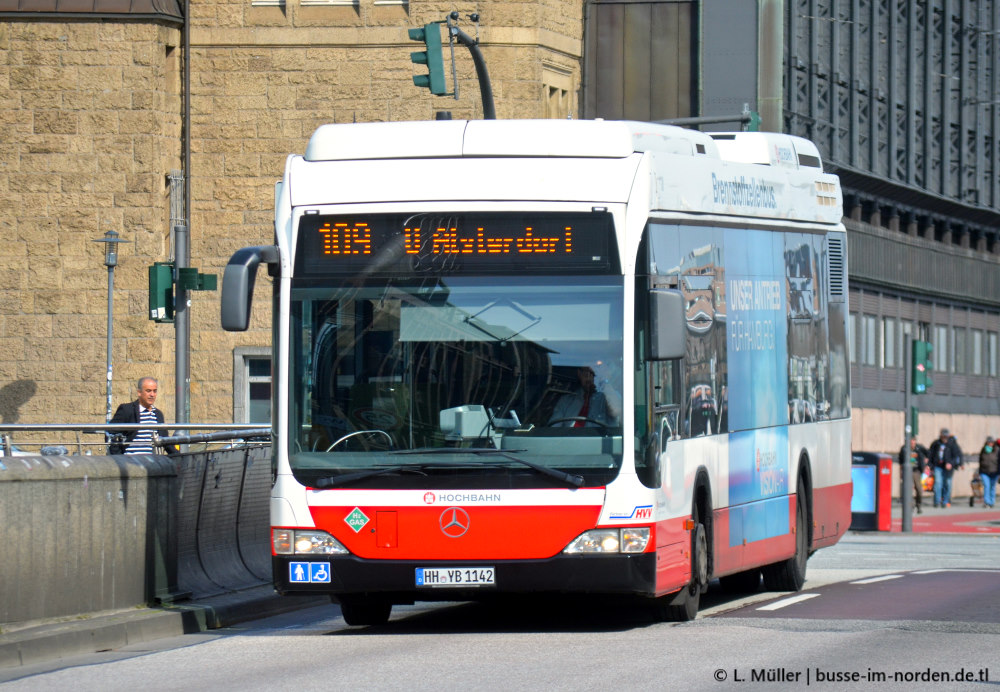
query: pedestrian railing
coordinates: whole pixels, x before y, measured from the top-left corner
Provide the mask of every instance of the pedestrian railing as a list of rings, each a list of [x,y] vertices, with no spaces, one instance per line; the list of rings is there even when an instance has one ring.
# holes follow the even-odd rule
[[[120,442],[125,432],[150,428],[150,424],[0,424],[0,455],[7,456],[68,455],[73,447],[77,455],[104,454],[109,444]],[[161,447],[168,445],[187,445],[195,443],[232,445],[235,440],[241,446],[270,443],[271,428],[248,424],[165,423],[156,427],[185,434],[161,437],[154,432],[153,447]],[[15,444],[14,436],[29,433],[53,433],[57,432],[72,433],[75,442],[67,442],[65,434],[57,440],[49,438],[43,441],[25,441],[20,436]],[[215,431],[191,435],[189,431]],[[83,435],[94,435],[94,440],[83,439]]]

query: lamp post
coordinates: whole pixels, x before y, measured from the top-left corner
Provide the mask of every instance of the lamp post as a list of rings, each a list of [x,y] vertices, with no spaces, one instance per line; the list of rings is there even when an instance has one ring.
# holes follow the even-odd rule
[[[128,242],[120,238],[118,233],[112,230],[107,230],[102,238],[93,240],[93,242],[105,243],[105,259],[104,263],[108,270],[107,315],[107,352],[106,375],[106,422],[110,423],[112,416],[112,349],[114,270],[118,262],[117,243]]]

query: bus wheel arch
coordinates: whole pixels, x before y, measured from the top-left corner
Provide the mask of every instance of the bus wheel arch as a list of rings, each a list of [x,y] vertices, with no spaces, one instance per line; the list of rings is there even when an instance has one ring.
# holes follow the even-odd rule
[[[705,592],[712,574],[713,565],[712,550],[712,516],[710,487],[707,472],[703,468],[698,471],[693,492],[690,537],[691,581],[677,593],[668,595],[656,600],[659,619],[673,621],[689,621],[695,619],[700,605],[701,594]]]
[[[801,491],[805,504],[805,526],[807,530],[806,543],[809,555],[816,551],[812,550],[813,542],[813,488],[810,459],[807,452],[803,450],[800,454],[797,478],[796,494],[797,502]]]

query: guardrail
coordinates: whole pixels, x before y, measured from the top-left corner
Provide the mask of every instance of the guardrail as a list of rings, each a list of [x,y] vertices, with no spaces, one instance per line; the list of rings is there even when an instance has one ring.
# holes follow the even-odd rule
[[[112,436],[127,431],[149,429],[150,424],[102,424],[0,424],[0,446],[3,456],[24,455],[24,450],[17,449],[11,438],[13,433],[44,432],[71,432],[75,434],[76,455],[93,454],[97,447],[104,448],[113,441]],[[155,432],[153,446],[162,446],[166,444],[189,444],[193,442],[213,443],[246,437],[262,437],[270,434],[270,428],[262,428],[258,425],[218,423],[207,423],[196,424],[192,423],[176,424],[166,423],[155,427],[159,429],[166,429],[178,431],[207,430],[219,431],[219,435],[210,439],[193,439],[200,436],[159,437]],[[39,454],[43,456],[51,455],[68,454],[69,450],[62,441],[54,442],[19,442],[22,446],[39,447]],[[101,434],[102,439],[91,442],[81,440],[81,434]],[[222,433],[231,434],[226,438]]]

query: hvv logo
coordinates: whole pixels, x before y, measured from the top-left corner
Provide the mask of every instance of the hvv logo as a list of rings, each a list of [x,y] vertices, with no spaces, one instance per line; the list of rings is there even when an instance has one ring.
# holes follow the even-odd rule
[[[609,519],[652,519],[653,515],[653,505],[646,505],[644,506],[636,506],[628,513],[611,514]]]

